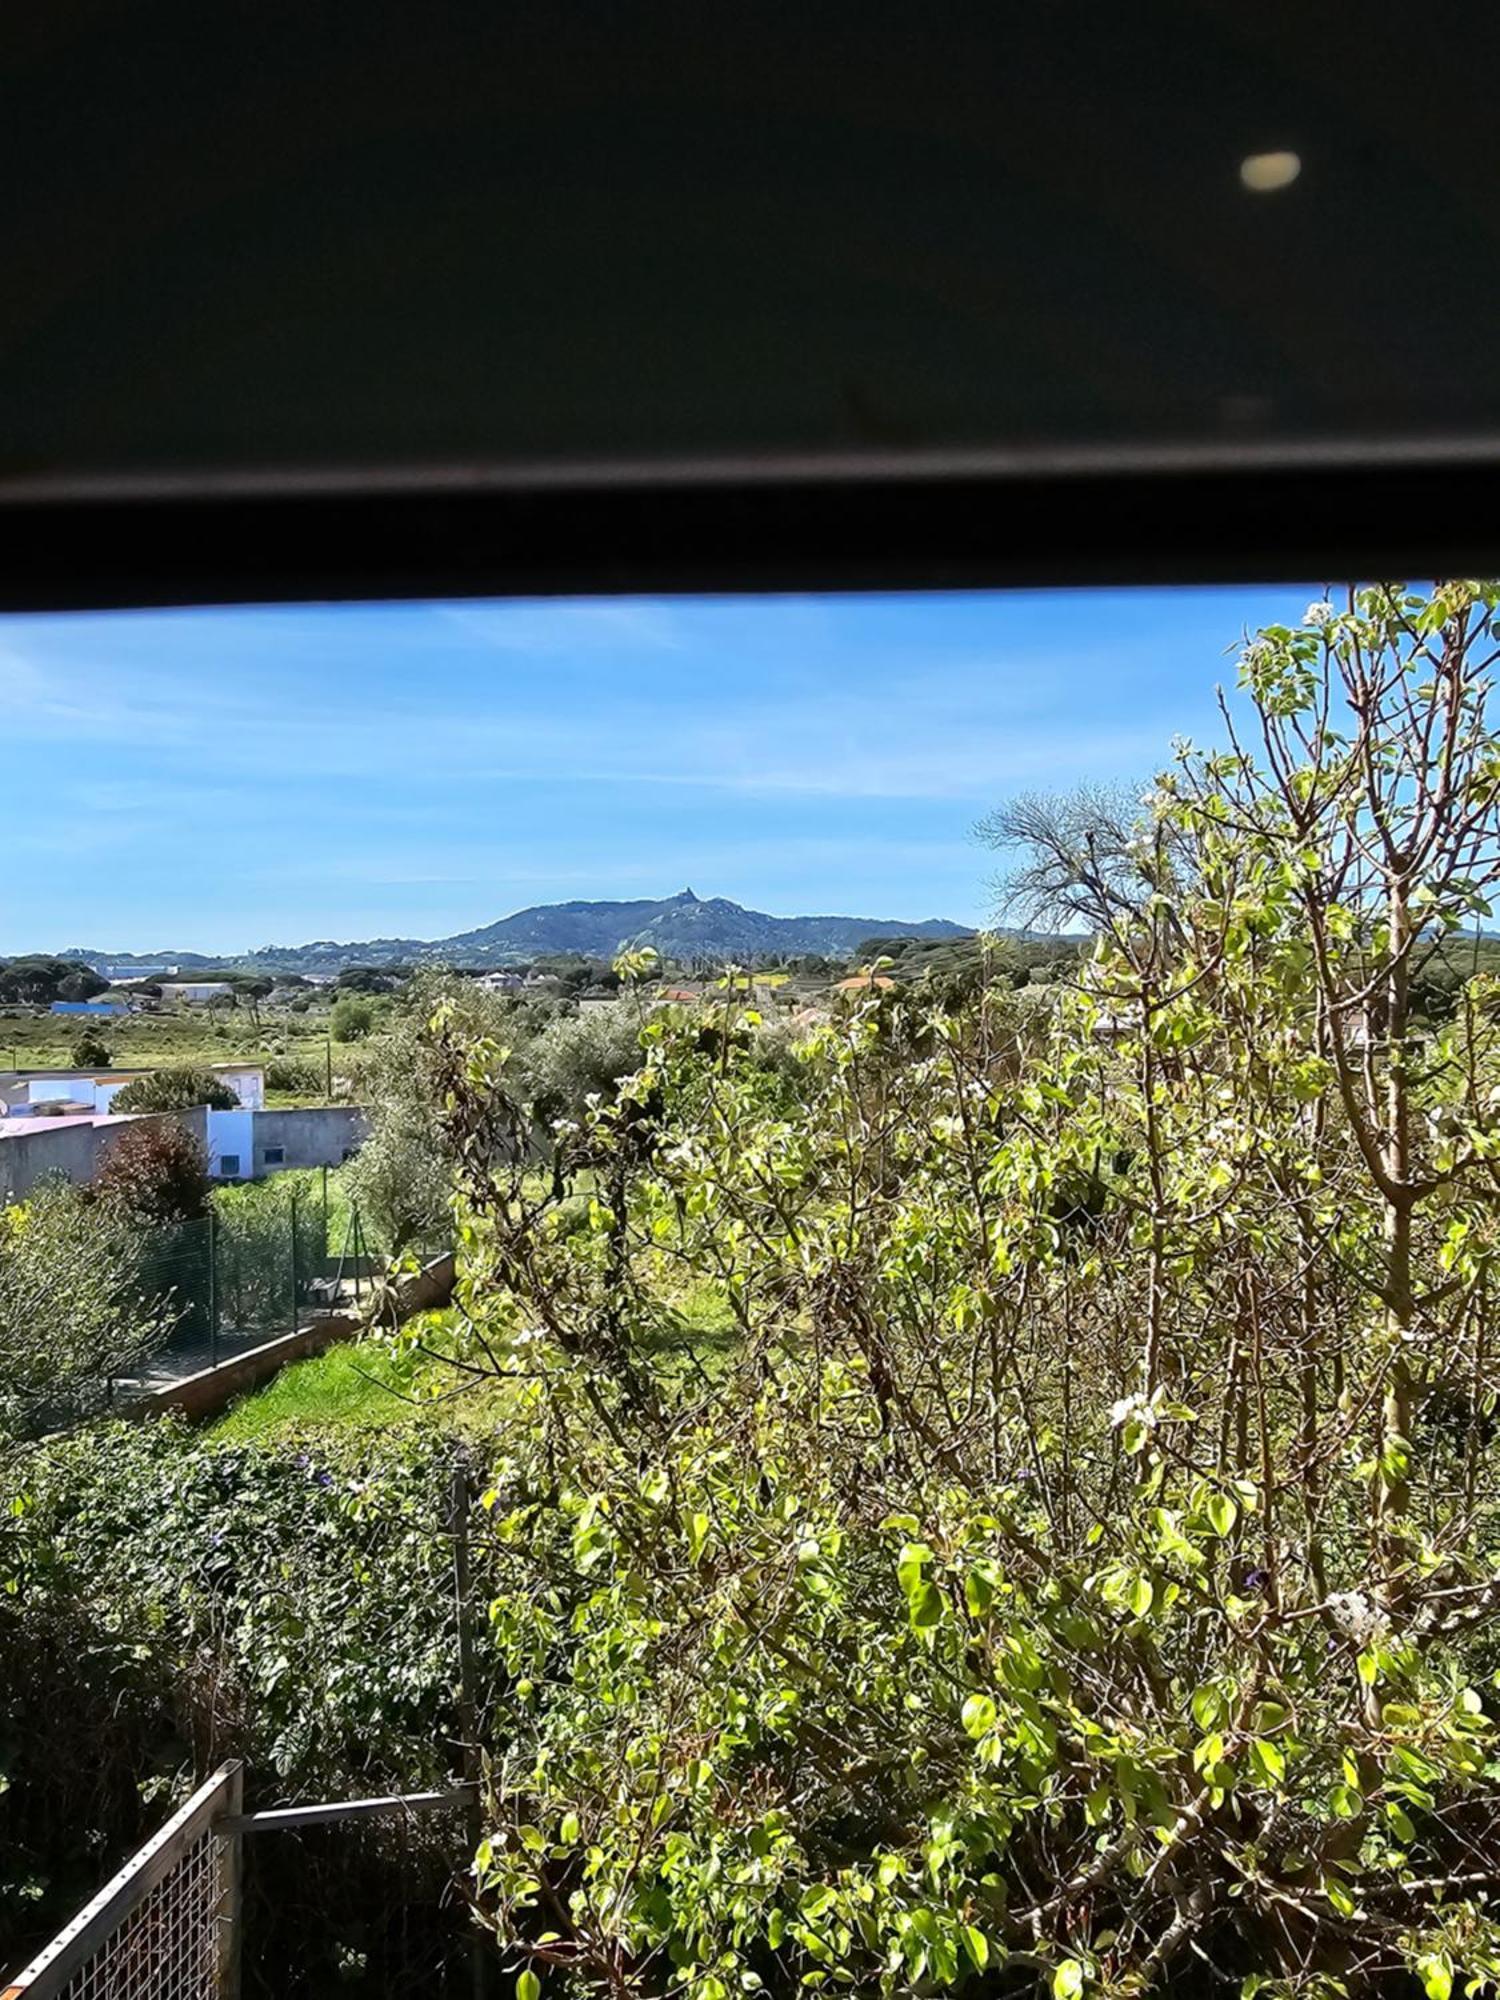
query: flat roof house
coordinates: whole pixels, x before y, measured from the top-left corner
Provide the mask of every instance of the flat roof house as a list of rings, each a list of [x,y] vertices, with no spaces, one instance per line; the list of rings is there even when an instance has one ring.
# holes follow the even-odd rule
[[[163,1002],[185,1005],[204,1005],[232,993],[233,989],[231,982],[211,980],[207,981],[173,981],[161,982],[161,995]]]
[[[69,1104],[87,1112],[102,1113],[109,1112],[115,1095],[131,1080],[150,1073],[148,1067],[106,1067],[94,1068],[43,1068],[0,1071],[0,1116],[26,1115],[47,1104]],[[220,1062],[207,1065],[234,1093],[243,1109],[258,1110],[264,1107],[264,1075],[262,1066],[254,1063]]]

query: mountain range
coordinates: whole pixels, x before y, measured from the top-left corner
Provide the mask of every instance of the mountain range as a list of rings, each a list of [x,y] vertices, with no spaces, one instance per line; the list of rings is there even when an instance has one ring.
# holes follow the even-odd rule
[[[297,946],[268,945],[246,953],[217,957],[175,949],[136,954],[74,947],[58,955],[102,968],[177,966],[184,970],[233,965],[270,972],[320,973],[357,965],[441,963],[492,968],[560,953],[607,959],[623,948],[653,947],[663,958],[739,960],[771,954],[848,956],[867,938],[898,936],[939,940],[973,935],[967,927],[942,919],[907,920],[843,916],[772,916],[721,898],[701,899],[688,889],[670,898],[623,901],[576,901],[528,907],[487,925],[437,940],[389,938],[343,943],[324,939]]]

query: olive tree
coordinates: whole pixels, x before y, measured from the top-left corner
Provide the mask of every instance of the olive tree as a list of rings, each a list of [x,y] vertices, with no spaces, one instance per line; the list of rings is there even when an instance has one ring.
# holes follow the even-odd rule
[[[77,1191],[61,1185],[37,1189],[24,1204],[0,1209],[0,1432],[25,1433],[40,1423],[59,1422],[105,1403],[112,1378],[133,1369],[170,1332],[171,1316],[163,1306],[144,1295],[138,1283],[140,1240],[137,1230],[126,1220],[85,1201]]]

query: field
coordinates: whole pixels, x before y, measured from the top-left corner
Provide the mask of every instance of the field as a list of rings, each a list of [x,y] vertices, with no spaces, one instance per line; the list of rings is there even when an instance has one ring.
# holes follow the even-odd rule
[[[279,1055],[305,1063],[320,1080],[332,1075],[338,1097],[337,1079],[358,1074],[358,1050],[330,1041],[327,1009],[300,1014],[262,1012],[258,1026],[244,1009],[228,1014],[193,1008],[159,1013],[134,1013],[117,1019],[59,1016],[34,1008],[0,1008],[0,1067],[64,1067],[73,1064],[76,1041],[85,1029],[108,1047],[112,1062],[123,1067],[242,1061],[267,1063]],[[311,1096],[268,1092],[267,1102],[276,1106],[326,1100],[322,1089]]]

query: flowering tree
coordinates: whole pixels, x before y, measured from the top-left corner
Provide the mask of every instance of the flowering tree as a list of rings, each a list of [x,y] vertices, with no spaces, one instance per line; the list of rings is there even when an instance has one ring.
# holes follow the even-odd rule
[[[1181,752],[1133,824],[1074,861],[1094,900],[1095,948],[1078,985],[1037,1006],[990,990],[956,1015],[884,993],[807,1039],[792,1074],[758,1060],[758,1019],[730,995],[709,1012],[645,1023],[637,1075],[562,1131],[562,1182],[543,1192],[505,1136],[528,1126],[495,1046],[449,1045],[450,1130],[465,1171],[468,1364],[526,1385],[490,1503],[499,1540],[518,1549],[559,1513],[572,1526],[572,1567],[518,1580],[489,1613],[520,1692],[498,1736],[481,1873],[496,1925],[539,1963],[704,1999],[794,1983],[893,1993],[1010,1972],[1069,1994],[1138,1992],[1195,1968],[1262,1992],[1341,1993],[1413,1969],[1433,1998],[1500,1973],[1486,1887],[1500,1863],[1491,1804],[1498,1756],[1486,1624],[1500,1609],[1500,1484],[1486,1459],[1497,1382],[1486,1304],[1496,1239],[1500,997],[1471,979],[1441,1029],[1417,1029],[1412,981],[1488,903],[1500,866],[1500,750],[1486,706],[1498,638],[1493,587],[1360,591],[1250,645],[1222,753]],[[726,1364],[672,1342],[668,1302],[684,1284],[714,1290],[738,1339]]]

